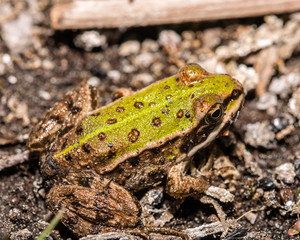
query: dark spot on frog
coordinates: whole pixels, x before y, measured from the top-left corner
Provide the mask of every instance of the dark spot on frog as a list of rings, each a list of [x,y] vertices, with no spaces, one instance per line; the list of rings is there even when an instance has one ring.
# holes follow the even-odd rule
[[[189,145],[190,144],[186,143],[184,144],[180,147],[180,151],[183,153],[187,153],[189,149]]]
[[[111,125],[116,123],[117,121],[117,119],[108,119],[106,122],[106,123]]]
[[[166,98],[166,100],[168,100],[173,96],[171,95],[167,95]]]
[[[107,154],[106,158],[105,158],[102,160],[107,162],[109,161],[115,157],[117,152],[115,147],[114,147],[112,143],[108,143],[108,147],[110,148]]]
[[[228,86],[229,88],[229,83],[227,81],[225,84],[226,89]]]
[[[123,107],[117,107],[116,110],[118,112],[124,112],[125,110],[125,108]]]
[[[92,102],[91,100],[92,104],[91,105],[92,109],[96,109],[98,104],[97,101],[97,91],[95,87],[91,86],[90,85],[91,98]]]
[[[191,97],[192,100],[195,96],[193,92],[190,97]]]
[[[134,167],[138,165],[139,163],[139,158],[138,157],[134,157],[135,158],[131,158],[129,161],[130,164]]]
[[[101,141],[105,140],[106,136],[106,134],[102,132],[98,134],[98,139]]]
[[[75,106],[74,108],[74,106],[70,109],[72,113],[72,114],[76,114],[80,112],[82,109],[81,107],[77,107]]]
[[[159,117],[155,117],[152,121],[151,125],[154,126],[158,127],[161,126],[161,122],[162,123]]]
[[[163,88],[166,90],[170,88],[171,87],[167,85]]]
[[[195,84],[189,84],[188,87],[190,87],[190,88],[195,86],[193,85]]]
[[[58,139],[62,138],[63,136],[71,130],[72,130],[74,126],[72,125],[69,126],[64,128],[58,132]],[[67,135],[65,138],[68,139]]]
[[[64,122],[64,118],[61,116],[63,115],[53,114],[50,116],[51,120],[52,120],[58,123],[58,124],[62,124]]]
[[[42,139],[42,145],[44,145],[44,146],[48,143],[49,143],[50,136],[49,138],[49,136]]]
[[[97,112],[90,115],[91,116],[96,117],[101,116],[101,112]]]
[[[155,102],[151,102],[148,104],[149,107],[153,107],[157,104]]]
[[[186,111],[185,116],[186,118],[190,118],[190,111]]]
[[[109,148],[112,148],[113,147],[113,143],[109,143],[107,144]]]
[[[71,96],[68,96],[65,101],[66,104],[68,109],[70,110],[72,114],[76,114],[82,110],[82,108],[77,106],[74,106],[74,104],[73,100]]]
[[[132,129],[131,131],[128,135],[128,141],[129,141],[133,143],[137,141],[139,137],[140,133],[136,128]]]
[[[170,111],[168,108],[167,111],[164,107],[161,112],[166,115],[167,115],[171,112]]]
[[[154,154],[159,154],[161,150],[158,148],[154,148],[150,150],[152,151],[151,152]]]
[[[141,102],[135,102],[134,105],[134,107],[138,108],[136,109],[140,109],[145,105]]]
[[[71,96],[69,95],[67,95],[65,101],[65,103],[68,109],[71,109],[73,106],[73,100]]]
[[[81,206],[80,202],[77,198],[73,193],[69,194],[68,198],[71,198],[71,196],[73,201],[71,203],[72,207],[76,210]]]
[[[92,149],[92,147],[87,143],[86,143],[82,145],[82,150],[87,153],[91,153],[90,152]]]
[[[65,155],[65,159],[70,162],[72,161],[72,156],[70,154],[66,154],[68,155]]]
[[[177,118],[182,118],[184,114],[184,112],[181,108],[177,113]]]
[[[78,180],[79,187],[80,186],[90,188],[91,186],[92,181],[93,183],[94,178],[92,177],[80,177]]]
[[[69,222],[67,223],[71,225],[76,225],[78,222],[78,217],[74,216],[70,217],[69,216],[67,221]]]
[[[115,156],[117,151],[116,152],[116,148],[112,146],[109,150],[109,155],[114,156]]]
[[[83,131],[83,129],[81,125],[77,127],[75,131],[75,132],[77,135],[81,135]]]
[[[240,96],[241,93],[242,92],[236,89],[233,89],[232,93],[231,94],[233,97],[234,98],[236,99],[239,95]]]

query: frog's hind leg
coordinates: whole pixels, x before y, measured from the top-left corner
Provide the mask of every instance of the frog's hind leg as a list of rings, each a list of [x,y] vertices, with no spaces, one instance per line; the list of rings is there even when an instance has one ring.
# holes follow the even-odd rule
[[[90,234],[95,234],[101,232],[110,232],[122,229],[126,229],[135,227],[138,224],[141,211],[139,204],[136,198],[129,193],[125,188],[108,179],[99,176],[92,171],[88,172],[77,172],[69,173],[62,184],[54,186],[49,192],[47,196],[47,204],[49,208],[54,214],[64,207],[65,211],[62,218],[62,222],[78,236],[84,236]]]

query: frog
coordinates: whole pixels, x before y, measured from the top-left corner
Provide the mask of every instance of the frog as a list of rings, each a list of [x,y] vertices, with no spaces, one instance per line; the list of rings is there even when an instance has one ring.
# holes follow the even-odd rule
[[[67,93],[65,97],[42,115],[40,122],[34,127],[29,136],[28,145],[31,151],[40,153],[40,169],[47,189],[46,202],[48,208],[55,214],[61,209],[65,209],[61,220],[63,224],[78,236],[119,231],[142,231],[148,235],[152,226],[141,226],[141,207],[136,194],[163,185],[167,194],[176,199],[183,199],[190,196],[196,198],[202,195],[212,183],[215,173],[212,160],[197,162],[194,156],[210,145],[216,138],[223,135],[236,120],[243,105],[245,94],[241,83],[227,74],[211,74],[197,64],[186,64],[175,75],[158,81],[138,91],[121,91],[117,94],[120,98],[102,107],[98,102],[99,94],[96,88],[84,83]]]

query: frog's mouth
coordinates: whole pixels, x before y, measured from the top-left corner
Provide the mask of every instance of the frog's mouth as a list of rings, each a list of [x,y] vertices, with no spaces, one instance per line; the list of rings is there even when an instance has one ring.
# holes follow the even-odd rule
[[[244,101],[244,92],[241,92],[240,95],[236,96],[235,98],[229,97],[230,98],[229,102],[231,101],[235,101],[235,104],[228,109],[230,110],[226,110],[222,121],[217,125],[215,127],[209,134],[204,141],[195,146],[189,151],[187,155],[188,157],[192,157],[198,151],[208,146],[212,141],[226,132],[230,126],[231,125],[236,121],[239,115],[239,113],[243,105]]]

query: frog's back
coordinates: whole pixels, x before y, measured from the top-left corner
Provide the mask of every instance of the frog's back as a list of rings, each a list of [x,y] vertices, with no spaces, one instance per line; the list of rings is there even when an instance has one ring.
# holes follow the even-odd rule
[[[82,120],[77,126],[56,142],[56,147],[54,155],[55,161],[66,167],[72,165],[75,169],[79,169],[83,167],[92,168],[99,167],[103,171],[111,169],[119,163],[131,157],[134,157],[146,149],[156,148],[177,136],[183,135],[186,131],[194,126],[197,122],[193,106],[193,100],[205,95],[220,94],[225,91],[230,93],[234,86],[234,80],[227,76],[220,76],[207,74],[204,78],[182,83],[182,79],[175,76],[162,80],[128,97],[119,99],[111,104],[93,112],[87,117]]]

